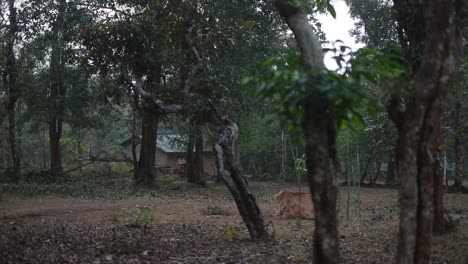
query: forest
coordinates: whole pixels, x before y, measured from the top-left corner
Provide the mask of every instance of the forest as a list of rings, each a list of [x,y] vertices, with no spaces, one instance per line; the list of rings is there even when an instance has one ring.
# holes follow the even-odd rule
[[[0,263],[379,263],[416,264],[429,263],[468,263],[468,159],[465,153],[468,145],[468,0],[274,0],[270,1],[220,0],[0,0]],[[360,47],[327,36],[326,28],[339,30],[338,16],[347,16],[355,22],[348,33]]]

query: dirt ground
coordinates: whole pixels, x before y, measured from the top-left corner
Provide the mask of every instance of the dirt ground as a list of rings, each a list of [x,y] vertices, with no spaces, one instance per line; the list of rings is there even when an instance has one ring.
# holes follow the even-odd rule
[[[285,186],[279,184],[254,182],[250,185],[258,200],[267,222],[272,222],[268,227],[273,239],[267,242],[253,243],[248,240],[248,234],[229,194],[223,185],[212,185],[204,189],[181,183],[178,187],[149,192],[139,198],[119,200],[91,200],[61,197],[46,197],[24,198],[5,195],[0,202],[0,263],[216,263],[310,263],[313,228],[313,221],[293,219],[280,219],[273,217],[275,205],[272,196]],[[361,188],[359,194],[361,202],[359,207],[357,193],[350,193],[349,220],[346,209],[347,193],[346,188],[341,188],[339,202],[340,222],[339,226],[341,251],[343,263],[390,263],[395,252],[398,220],[397,192],[391,189]],[[468,195],[450,194],[446,196],[446,207],[459,216],[458,225],[453,232],[435,237],[433,263],[468,264],[468,205]],[[150,209],[138,211],[137,206]],[[291,190],[297,189],[291,186],[285,187]]]

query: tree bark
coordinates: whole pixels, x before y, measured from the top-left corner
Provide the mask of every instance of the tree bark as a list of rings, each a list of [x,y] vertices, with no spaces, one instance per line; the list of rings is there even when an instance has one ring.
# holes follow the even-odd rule
[[[336,121],[329,113],[329,101],[314,89],[310,89],[306,95],[304,108],[305,114],[303,126],[304,130],[307,173],[316,216],[315,223],[313,253],[313,263],[339,263],[339,253],[336,205],[338,191],[336,180],[341,175],[341,170],[336,147],[337,126]],[[287,0],[276,0],[275,4],[280,14],[285,20],[295,36],[296,42],[299,48],[305,69],[312,71],[325,70],[321,45],[309,24],[307,16],[300,8],[297,1]],[[313,79],[314,75],[309,77]]]
[[[62,120],[52,117],[49,121],[49,136],[50,158],[50,174],[53,176],[58,176],[62,174],[63,170],[61,158],[60,141],[61,136],[62,132]]]
[[[216,154],[218,172],[222,180],[227,186],[235,201],[240,214],[246,225],[252,240],[264,240],[268,238],[268,234],[264,222],[262,212],[258,206],[254,195],[249,191],[247,183],[243,175],[239,165],[236,161],[234,155],[234,147],[238,132],[238,127],[234,122],[226,117],[218,117],[213,113],[210,120],[218,129],[218,139],[214,146],[214,150]]]
[[[433,229],[434,233],[442,233],[446,232],[449,228],[449,221],[446,209],[444,205],[444,192],[445,194],[444,183],[443,161],[442,144],[443,141],[441,127],[439,124],[438,131],[438,137],[434,144],[434,150],[436,154],[434,168],[434,212]]]
[[[387,172],[387,176],[385,182],[386,185],[395,185],[396,183],[396,173],[395,166],[395,162],[393,159],[388,163]]]
[[[366,161],[365,166],[361,175],[360,184],[362,185],[367,177],[369,167],[372,160],[373,159],[376,152],[377,148],[381,142],[382,141],[376,141],[372,148],[371,152]],[[372,176],[370,176],[369,183],[372,183]]]
[[[53,26],[53,38],[51,47],[50,66],[49,76],[50,80],[50,91],[48,101],[49,119],[48,123],[49,129],[50,159],[50,174],[54,176],[62,175],[63,171],[60,147],[60,141],[62,133],[62,128],[64,107],[65,91],[63,76],[64,61],[63,46],[63,41],[61,37],[63,29],[64,18],[66,10],[66,0],[60,0],[58,8],[58,14]]]
[[[188,182],[194,183],[203,186],[205,186],[204,175],[204,168],[203,164],[204,160],[203,153],[203,135],[201,130],[199,126],[197,125],[195,129],[195,152],[194,161],[193,172],[191,175],[192,177],[188,179]]]
[[[186,159],[185,170],[185,175],[187,179],[188,182],[193,182],[194,175],[195,171],[194,169],[195,159],[194,150],[196,138],[196,132],[193,125],[193,121],[190,127],[188,140],[187,145]]]
[[[399,19],[399,24],[404,26],[412,49],[410,56],[422,51],[420,56],[413,57],[413,68],[416,72],[412,94],[405,103],[404,112],[397,97],[393,97],[389,105],[389,114],[398,128],[399,136],[396,151],[397,174],[400,180],[400,221],[398,247],[396,258],[396,263],[430,263],[432,248],[432,234],[433,220],[435,151],[433,142],[437,140],[441,118],[442,108],[455,71],[456,59],[461,47],[461,41],[455,21],[456,11],[453,1],[445,0],[439,0],[427,1],[422,4],[415,4],[410,1],[394,0]],[[403,16],[409,12],[413,12],[407,18]],[[421,51],[415,50],[422,47]]]
[[[156,165],[155,161],[156,157],[157,131],[157,127],[160,120],[160,116],[154,113],[150,112],[143,111],[142,116],[142,137],[140,147],[140,155],[137,170],[135,176],[135,184],[143,186],[148,187],[156,186]]]
[[[381,165],[382,167],[382,162],[378,162],[377,166],[377,170],[374,177],[372,179],[372,175],[371,178],[370,180],[372,181],[369,183],[373,184],[376,184],[376,182],[380,175]]]
[[[13,169],[14,177],[16,178],[20,168],[20,157],[18,149],[16,133],[16,105],[18,100],[17,73],[16,56],[15,58],[14,47],[18,28],[17,23],[17,11],[15,7],[15,0],[8,0],[9,12],[9,26],[7,34],[6,53],[6,66],[8,97],[7,101],[8,123],[8,141],[10,150],[11,158],[13,162]]]

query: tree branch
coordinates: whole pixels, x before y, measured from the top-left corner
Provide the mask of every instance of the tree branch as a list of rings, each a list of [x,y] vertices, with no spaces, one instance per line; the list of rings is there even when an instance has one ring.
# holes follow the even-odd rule
[[[182,92],[184,96],[189,97],[193,79],[196,74],[200,73],[203,67],[203,61],[191,37],[191,35],[193,28],[193,24],[190,22],[188,22],[188,27],[185,36],[185,40],[187,47],[187,64],[192,66],[188,71],[185,80],[181,83],[182,88]],[[192,62],[192,56],[196,62],[194,65]]]
[[[159,113],[163,114],[176,113],[181,112],[185,110],[185,106],[178,104],[164,104],[159,98],[155,97],[152,93],[147,91],[143,89],[143,83],[140,78],[139,80],[137,77],[136,84],[132,84],[134,89],[133,88],[134,92],[144,99],[146,102],[150,103],[152,110]]]
[[[311,70],[321,70],[325,69],[323,58],[322,47],[311,26],[308,21],[307,16],[297,4],[298,1],[286,0],[276,0],[275,4],[280,14],[286,21],[289,27],[294,33],[298,46],[302,54],[303,62],[305,67]]]

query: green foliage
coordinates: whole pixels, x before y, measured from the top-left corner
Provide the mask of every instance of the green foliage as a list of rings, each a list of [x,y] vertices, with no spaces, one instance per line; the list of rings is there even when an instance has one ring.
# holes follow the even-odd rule
[[[302,156],[296,159],[295,164],[297,171],[301,173],[301,174],[305,174],[307,171],[306,162],[305,164],[305,160],[306,158],[304,153]]]
[[[356,20],[355,24],[355,28],[351,30],[351,35],[355,37],[357,41],[365,43],[369,48],[378,49],[384,51],[390,46],[399,44],[398,32],[396,20],[396,15],[394,10],[392,1],[388,0],[346,0],[346,2],[350,8],[350,16]]]
[[[243,79],[243,85],[247,88],[250,95],[260,99],[260,100],[271,99],[277,107],[273,109],[273,114],[279,118],[282,125],[286,127],[291,131],[297,131],[297,129],[302,123],[304,115],[302,106],[305,92],[309,82],[307,73],[302,67],[298,56],[294,54],[289,54],[284,57],[273,57],[267,60],[263,63],[261,73],[256,76]]]
[[[119,208],[113,210],[117,213],[112,216],[113,221],[117,224],[124,225],[131,227],[140,228],[145,228],[154,222],[153,209],[147,206],[139,206],[137,205],[135,209],[131,210],[127,208]]]
[[[281,148],[281,136],[284,131],[281,127],[279,122],[271,119],[267,119],[265,114],[259,113],[262,111],[269,111],[269,108],[243,114],[238,122],[241,132],[239,135],[238,142],[240,146],[240,156],[242,165],[245,172],[252,175],[261,180],[270,180],[276,177],[280,173],[281,155],[279,155]],[[287,171],[289,172],[293,169],[288,166]],[[287,165],[291,164],[289,159]]]
[[[39,196],[56,195],[61,196],[94,199],[121,199],[142,194],[134,193],[132,186],[131,175],[114,172],[110,176],[106,173],[102,173],[87,171],[70,175],[66,175],[58,178],[49,176],[46,172],[42,172],[33,170],[27,170],[13,182],[3,175],[0,175],[0,192],[28,197],[33,196]]]
[[[280,119],[282,124],[292,132],[297,132],[302,125],[304,118],[304,95],[315,94],[324,99],[328,102],[328,114],[334,117],[339,124],[344,125],[359,126],[364,119],[358,109],[365,104],[370,112],[376,112],[378,105],[373,99],[368,96],[367,85],[380,83],[403,74],[406,68],[398,55],[384,54],[367,48],[361,49],[355,53],[351,52],[349,47],[340,46],[337,48],[324,50],[335,53],[334,58],[340,67],[337,71],[329,71],[307,72],[302,66],[300,59],[297,55],[291,54],[284,57],[274,57],[266,61],[263,65],[262,71],[259,75],[244,79],[243,84],[249,89],[250,94],[262,100],[272,99],[277,106],[272,112]],[[313,115],[320,113],[307,113]]]
[[[235,235],[235,231],[233,227],[230,226],[226,228],[225,231],[226,235],[229,237],[233,237]]]
[[[332,0],[317,0],[314,2],[317,11],[322,12],[326,11],[330,13],[335,19],[336,17],[336,12],[332,4],[331,3]]]
[[[178,176],[174,174],[165,173],[158,176],[158,181],[162,184],[168,184],[173,183],[178,180]]]

